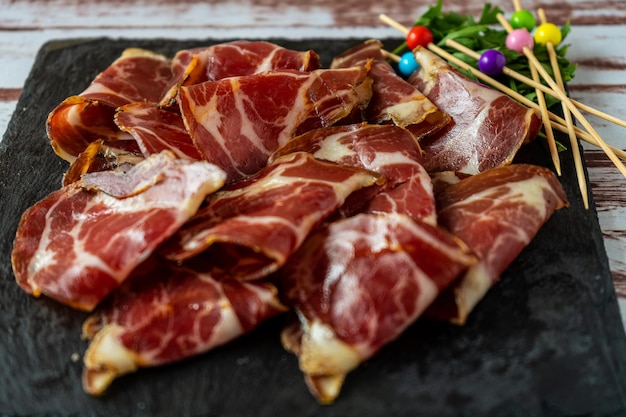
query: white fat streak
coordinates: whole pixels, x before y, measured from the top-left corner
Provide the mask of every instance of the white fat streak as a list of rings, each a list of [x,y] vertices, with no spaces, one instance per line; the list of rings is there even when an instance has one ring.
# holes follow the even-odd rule
[[[189,97],[186,99],[189,103],[192,116],[207,132],[212,138],[217,145],[229,159],[230,166],[240,174],[245,174],[237,168],[239,168],[238,162],[233,158],[233,154],[229,151],[229,147],[227,142],[227,138],[223,136],[219,129],[223,126],[221,120],[223,114],[217,111],[217,104],[219,101],[219,95],[212,95],[205,105],[200,105]],[[238,82],[234,78],[230,80],[232,88],[235,89]],[[184,116],[183,119],[186,128],[189,132],[191,130]],[[185,89],[183,86],[180,94],[184,93]]]
[[[554,193],[554,192],[547,180],[541,176],[537,175],[530,178],[519,181],[508,183],[498,188],[506,188],[507,192],[503,194],[498,194],[497,200],[502,201],[507,201],[521,204],[532,207],[537,210],[539,218],[546,218],[548,208],[544,196],[544,192]],[[459,202],[451,205],[450,207],[454,207],[458,205],[464,206],[478,200],[491,199],[494,192],[493,187],[488,189],[478,192]]]
[[[427,96],[428,96],[435,85],[436,85],[438,78],[437,72],[450,68],[447,63],[426,49],[420,47],[413,50],[413,53],[416,60],[420,65],[418,72],[419,78],[424,82],[424,86],[421,92]]]
[[[417,100],[415,99],[410,101],[390,106],[385,109],[385,113],[393,120],[396,125],[403,127],[412,124],[417,124],[423,121],[427,115],[431,113],[437,109],[430,100]]]
[[[422,166],[403,152],[376,152],[374,159],[370,163],[364,166],[366,167],[364,168],[376,171],[380,170],[377,168],[381,167],[397,165],[412,165],[418,167]]]
[[[250,153],[260,153],[264,155],[269,155],[272,151],[266,147],[263,139],[259,137],[255,130],[256,124],[252,121],[250,119],[246,110],[246,103],[251,110],[256,108],[257,104],[250,101],[249,97],[246,95],[241,93],[237,94],[237,90],[235,89],[235,85],[233,85],[233,96],[235,100],[235,107],[242,120],[240,128],[240,135],[246,138],[250,146],[251,146],[257,150]],[[273,75],[268,75],[266,76],[270,77]],[[232,83],[236,82],[234,79]],[[272,94],[269,91],[268,94]]]
[[[266,190],[270,188],[276,188],[294,183],[294,176],[285,176],[281,174],[287,170],[307,163],[307,157],[298,157],[301,155],[308,155],[305,153],[298,152],[289,154],[277,159],[273,164],[281,164],[279,168],[271,175],[265,177],[258,181],[261,190]],[[338,182],[331,179],[327,181],[320,178],[312,179],[301,179],[306,182],[313,182],[319,184],[325,184],[332,188],[341,202],[351,193],[356,189],[371,184],[373,179],[372,175],[366,172],[356,171],[353,175],[344,181]]]
[[[346,156],[352,155],[354,152],[350,143],[342,143],[342,139],[346,136],[346,132],[339,132],[325,137],[321,147],[313,154],[316,158],[324,160],[335,161],[340,160]]]
[[[219,303],[221,318],[213,330],[210,343],[203,343],[201,346],[198,342],[199,347],[198,352],[206,351],[208,347],[215,347],[226,343],[243,334],[244,330],[235,311],[225,295],[221,292],[221,298]],[[202,330],[198,327],[194,327],[199,340],[200,338],[199,334]]]
[[[297,128],[302,122],[305,117],[309,115],[311,106],[314,110],[318,110],[316,103],[311,103],[308,99],[308,92],[314,82],[316,82],[319,77],[319,71],[314,71],[307,74],[291,73],[287,74],[294,78],[296,83],[300,83],[302,78],[306,79],[301,84],[294,101],[292,111],[289,111],[283,121],[285,127],[278,139],[278,145],[281,146],[289,141]]]
[[[67,116],[68,124],[72,126],[82,126],[83,124],[82,116],[83,114],[83,109],[76,105],[70,105],[68,111],[66,112]]]
[[[460,281],[460,285],[455,292],[455,299],[459,313],[457,317],[452,320],[453,323],[461,324],[465,323],[469,314],[479,301],[483,299],[485,295],[491,287],[496,277],[487,270],[485,262],[480,261],[470,267]]]
[[[81,95],[96,94],[103,94],[110,95],[116,97],[120,97],[120,91],[115,91],[109,88],[104,84],[98,81],[97,77],[87,88],[87,89],[82,92]],[[119,75],[122,77],[125,75],[121,74]]]
[[[300,369],[305,373],[311,375],[338,375],[345,374],[356,368],[361,363],[362,359],[358,351],[338,338],[332,328],[318,320],[309,322],[305,320],[302,324],[304,329],[301,344],[301,352],[299,356]]]
[[[272,63],[273,59],[276,54],[281,48],[279,46],[278,48],[274,48],[271,53],[266,56],[263,60],[260,65],[257,66],[256,73],[259,73],[273,70],[275,69]]]
[[[97,333],[85,353],[83,360],[86,372],[83,383],[87,392],[97,395],[102,394],[112,382],[117,377],[136,371],[138,367],[138,358],[133,352],[125,348],[119,341],[119,336],[126,330],[119,325],[107,325]]]

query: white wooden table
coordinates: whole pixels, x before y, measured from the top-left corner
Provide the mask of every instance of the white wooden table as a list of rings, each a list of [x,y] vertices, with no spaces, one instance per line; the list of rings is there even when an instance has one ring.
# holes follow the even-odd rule
[[[38,50],[48,39],[102,37],[198,39],[205,38],[264,38],[279,37],[306,38],[369,37],[374,38],[397,37],[400,33],[380,23],[377,15],[384,13],[408,26],[436,1],[421,0],[412,2],[410,7],[402,0],[365,1],[361,0],[290,2],[275,0],[252,2],[242,0],[205,2],[165,1],[158,2],[140,1],[112,2],[88,0],[32,1],[25,2],[0,0],[0,133],[4,132],[13,113],[18,110],[16,104]],[[622,119],[626,119],[626,47],[626,10],[621,2],[612,1],[554,0],[522,2],[523,7],[532,11],[543,6],[549,21],[560,25],[569,19],[573,30],[565,41],[571,45],[567,57],[578,65],[575,80],[568,85],[573,98]],[[600,150],[585,145],[585,154],[594,198],[624,322],[626,326],[626,180]],[[626,148],[625,129],[591,116],[589,121],[608,143],[622,149]],[[445,0],[444,9],[478,16],[485,2],[478,0]],[[513,10],[513,2],[498,0],[491,2],[510,14]]]

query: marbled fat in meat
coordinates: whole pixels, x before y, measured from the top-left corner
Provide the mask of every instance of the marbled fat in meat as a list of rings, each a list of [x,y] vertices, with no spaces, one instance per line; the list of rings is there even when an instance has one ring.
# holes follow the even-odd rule
[[[519,148],[526,142],[533,140],[541,127],[541,120],[538,112],[526,107],[504,94],[468,78],[453,68],[445,61],[426,49],[418,46],[413,52],[421,67],[408,79],[437,106],[451,116],[452,120],[444,129],[419,141],[424,151],[424,165],[428,172],[453,171],[474,174],[511,163]]]
[[[348,69],[318,70],[307,73],[290,70],[274,71],[239,77],[234,77],[182,87],[179,94],[180,107],[186,127],[194,143],[205,159],[227,171],[229,182],[254,174],[266,165],[270,154],[302,130],[306,131],[314,128],[333,125],[356,109],[365,105],[371,96],[371,80],[367,75],[368,69],[364,67],[353,67]]]
[[[81,180],[53,192],[24,212],[17,230],[12,253],[12,264],[17,282],[23,290],[35,296],[42,294],[78,309],[90,311],[107,295],[129,276],[133,269],[142,262],[165,240],[195,213],[206,196],[223,186],[225,173],[209,163],[176,159],[170,153],[164,152],[153,156],[136,165],[127,173],[104,171],[83,175]]]
[[[198,256],[228,271],[234,277],[241,280],[259,279],[277,270],[302,243],[310,232],[342,205],[348,196],[357,190],[374,185],[385,180],[381,175],[358,168],[343,166],[314,159],[310,154],[300,152],[286,155],[276,160],[254,177],[235,187],[217,192],[209,199],[208,203],[161,248],[160,253],[169,259],[181,262]]]

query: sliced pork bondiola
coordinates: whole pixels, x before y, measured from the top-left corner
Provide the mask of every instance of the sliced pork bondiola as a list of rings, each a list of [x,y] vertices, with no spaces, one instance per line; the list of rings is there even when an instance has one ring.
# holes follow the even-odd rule
[[[432,224],[436,224],[436,213],[434,196],[430,177],[422,165],[422,152],[417,141],[409,131],[394,125],[380,125],[363,123],[316,129],[295,137],[275,152],[270,159],[293,152],[300,151],[310,152],[317,158],[351,166],[359,167],[383,174],[386,180],[385,184],[369,196],[355,194],[349,198],[361,200],[348,202],[349,209],[342,209],[348,216],[350,211],[364,211],[376,213],[395,212],[406,214]]]
[[[135,102],[158,102],[163,90],[171,78],[170,61],[162,55],[150,51],[137,48],[129,48],[123,52],[121,56],[95,78],[85,90],[77,95],[69,97],[61,103],[49,114],[46,128],[51,145],[59,157],[71,162],[94,140],[133,140],[132,136],[118,129],[113,120],[116,107]]]
[[[259,279],[277,270],[300,245],[311,231],[343,204],[347,197],[356,190],[382,183],[385,179],[382,175],[358,168],[339,165],[318,160],[308,153],[300,152],[286,155],[274,161],[253,178],[242,182],[237,188],[221,191],[212,195],[207,204],[160,249],[160,254],[171,260],[180,262],[198,256],[228,271],[235,278],[242,280]]]
[[[135,371],[139,368],[157,366],[185,359],[208,351],[251,331],[267,319],[285,311],[285,307],[279,302],[276,288],[268,283],[244,283],[230,279],[217,271],[201,271],[158,260],[155,256],[136,269],[130,279],[113,294],[103,305],[86,320],[83,326],[83,336],[92,340],[84,356],[83,386],[85,391],[93,395],[102,395],[115,378]]]
[[[79,181],[83,174],[104,171],[128,171],[135,165],[145,159],[143,155],[139,153],[135,146],[131,146],[131,149],[126,149],[120,146],[128,144],[128,141],[116,141],[105,143],[101,140],[96,140],[87,146],[87,148],[81,153],[78,156],[63,175],[63,185],[66,186],[74,182]]]
[[[475,174],[496,167],[510,164],[522,144],[535,138],[541,127],[541,120],[538,112],[524,106],[506,95],[468,78],[453,68],[445,61],[425,48],[417,47],[413,52],[421,67],[408,79],[436,105],[452,117],[452,122],[439,132],[420,141],[424,153],[424,166],[429,172],[456,171],[468,174]]]
[[[255,173],[265,166],[270,154],[298,133],[319,127],[332,125],[357,109],[366,105],[371,95],[371,80],[367,75],[369,68],[362,66],[345,69],[331,70],[318,70],[307,73],[289,70],[267,72],[246,76],[229,78],[182,87],[179,95],[180,107],[185,125],[194,143],[205,159],[224,169],[228,175],[229,182]]]
[[[279,273],[280,290],[286,304],[296,310],[299,321],[285,329],[282,335],[283,345],[298,356],[300,368],[311,391],[321,403],[331,403],[338,395],[346,375],[362,362],[371,357],[383,346],[395,339],[414,322],[444,288],[476,260],[458,239],[441,229],[400,214],[390,213],[385,215],[361,214],[334,222],[313,234]]]
[[[228,77],[249,75],[266,71],[288,69],[306,72],[321,68],[319,55],[312,50],[304,51],[298,51],[285,48],[276,44],[264,41],[237,40],[204,47],[178,51],[172,60],[172,67],[173,77],[161,100],[160,105],[164,107],[174,106],[177,100],[178,92],[181,86],[201,83],[207,81],[213,81]]]
[[[197,160],[201,160],[202,156],[193,143],[190,136],[186,130],[181,115],[177,112],[171,111],[160,108],[154,103],[137,102],[125,105],[118,108],[114,117],[115,124],[123,131],[130,133],[136,141],[141,152],[146,156],[166,150],[173,152],[177,157]]]
[[[440,225],[463,240],[480,259],[460,279],[444,291],[427,312],[431,316],[463,325],[471,311],[497,281],[505,270],[530,242],[553,212],[568,205],[565,193],[556,176],[548,168],[525,164],[515,164],[508,166],[495,168],[486,172],[465,178],[439,191],[436,195]]]
[[[129,276],[132,270],[145,259],[195,213],[206,196],[222,186],[225,179],[224,171],[208,163],[176,159],[171,153],[165,152],[153,156],[139,163],[126,173],[105,171],[82,175],[82,179],[52,193],[27,210],[22,217],[16,233],[12,255],[12,264],[17,282],[23,290],[35,296],[43,294],[78,309],[90,311],[108,294]]]
[[[420,91],[397,74],[382,53],[382,43],[377,40],[370,40],[348,50],[333,59],[330,68],[343,68],[355,65],[362,65],[371,60],[373,65],[370,74],[373,80],[373,91],[372,98],[365,111],[365,118],[370,123],[379,123],[392,122],[401,127],[411,126],[412,131],[419,132],[418,138],[435,132],[441,129],[450,122],[450,117],[439,109]]]

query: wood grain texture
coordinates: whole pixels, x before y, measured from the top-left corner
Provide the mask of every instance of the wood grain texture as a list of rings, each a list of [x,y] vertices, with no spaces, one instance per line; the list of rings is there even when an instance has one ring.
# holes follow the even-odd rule
[[[378,24],[377,14],[383,12],[406,24],[411,23],[412,16],[420,16],[432,2],[423,0],[411,2],[400,0],[366,1],[360,0],[318,0],[309,2],[266,0],[251,2],[242,0],[228,1],[178,1],[174,0],[150,1],[71,1],[67,0],[55,1],[53,8],[50,1],[3,1],[3,15],[0,19],[0,26],[8,30],[91,27],[95,22],[84,17],[98,18],[96,25],[100,27],[123,28],[131,26],[154,27],[252,27],[281,25],[285,27],[306,25],[352,27],[364,26],[369,28]],[[619,1],[574,0],[566,1],[532,1],[522,1],[523,7],[532,10],[543,7],[549,20],[560,25],[569,20],[572,24],[583,25],[609,24],[617,25],[626,23],[626,3]],[[445,9],[465,14],[479,15],[486,2],[478,0],[446,0]],[[491,1],[508,13],[514,10],[512,1]]]
[[[381,24],[377,15],[385,13],[407,26],[436,0],[407,2],[402,0],[367,1],[359,0],[323,0],[305,2],[269,0],[255,1],[188,1],[166,0],[154,1],[38,0],[22,1],[0,0],[0,58],[0,133],[4,132],[16,106],[17,100],[40,46],[51,39],[107,37],[188,39],[217,38],[268,38],[285,36],[298,39],[317,38],[371,37],[378,38],[398,36],[397,32]],[[567,56],[578,65],[575,79],[569,85],[572,97],[622,119],[626,119],[626,49],[620,46],[626,44],[626,2],[619,0],[544,0],[523,0],[522,6],[532,11],[542,6],[549,21],[559,24],[569,21],[573,26],[566,43],[571,44]],[[617,291],[626,306],[626,181],[594,147],[584,145],[592,191]],[[626,150],[626,136],[623,128],[591,116],[590,121],[607,142]],[[478,16],[485,5],[483,0],[444,0],[444,9]],[[513,12],[513,1],[491,1],[508,13]],[[626,308],[623,307],[623,319],[626,326]]]

